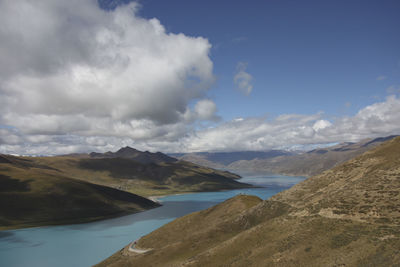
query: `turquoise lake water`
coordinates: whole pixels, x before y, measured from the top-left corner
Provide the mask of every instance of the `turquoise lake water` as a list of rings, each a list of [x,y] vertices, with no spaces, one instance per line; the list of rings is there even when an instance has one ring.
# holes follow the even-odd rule
[[[16,266],[47,267],[69,267],[90,266],[99,262],[111,255],[131,242],[169,222],[176,218],[192,212],[208,208],[240,193],[245,194],[256,195],[265,200],[278,192],[287,189],[305,178],[274,175],[245,176],[240,181],[264,187],[262,188],[246,189],[218,192],[195,193],[163,197],[160,200],[164,206],[143,212],[112,219],[82,224],[43,227],[6,231],[0,231],[0,266],[12,267]]]

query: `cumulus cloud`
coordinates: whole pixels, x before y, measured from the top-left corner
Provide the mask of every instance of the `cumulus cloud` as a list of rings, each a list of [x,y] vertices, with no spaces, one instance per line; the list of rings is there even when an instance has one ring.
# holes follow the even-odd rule
[[[21,143],[22,139],[16,130],[11,128],[0,128],[0,146],[5,145],[17,145]]]
[[[219,120],[219,117],[215,115],[217,111],[217,107],[215,103],[211,100],[207,99],[205,99],[196,103],[194,110],[195,110],[196,118],[202,120],[211,120],[215,121]]]
[[[233,79],[236,86],[238,90],[242,92],[243,94],[248,95],[250,94],[253,88],[252,82],[253,78],[250,74],[246,72],[247,67],[247,63],[243,62],[239,62],[237,65],[237,70],[235,75]]]
[[[210,43],[204,38],[168,33],[157,19],[144,19],[137,15],[138,5],[134,3],[118,7],[112,11],[102,10],[93,0],[79,1],[46,0],[35,2],[26,0],[16,1],[5,0],[0,2],[0,39],[2,44],[0,50],[0,96],[0,124],[13,126],[24,134],[35,135],[60,135],[67,134],[127,137],[135,139],[147,139],[168,136],[171,129],[175,129],[174,135],[179,135],[179,129],[184,128],[186,123],[186,113],[198,113],[197,119],[207,120],[214,118],[216,109],[209,100],[203,98],[214,79],[212,72],[213,64],[209,57]],[[195,110],[190,110],[189,104],[198,101]]]
[[[102,136],[53,135],[39,134],[32,135],[20,133],[16,128],[0,128],[0,152],[5,153],[34,154],[54,154],[78,152],[116,150],[123,146],[129,145],[142,150],[173,152],[224,151],[259,150],[277,149],[308,148],[326,144],[348,141],[358,141],[366,138],[386,136],[400,133],[400,99],[395,96],[390,96],[384,101],[370,105],[362,109],[355,116],[332,119],[324,118],[324,113],[319,113],[310,115],[292,114],[284,114],[274,118],[263,117],[239,118],[220,123],[213,127],[195,130],[182,124],[171,124],[169,129],[162,133],[165,137],[157,138],[158,133],[150,139],[146,138],[136,140],[120,136]],[[148,125],[144,123],[135,125],[137,138],[152,134],[154,125]],[[204,106],[211,105],[211,103],[204,102]],[[120,131],[125,132],[122,124]],[[165,131],[162,127],[159,131]]]
[[[293,114],[284,114],[274,118],[260,117],[236,119],[222,123],[217,115],[217,105],[207,97],[207,91],[214,81],[213,64],[209,57],[211,46],[207,39],[180,34],[168,33],[158,19],[145,19],[138,16],[138,4],[132,3],[107,11],[100,9],[94,0],[44,0],[40,1],[18,0],[1,0],[0,5],[0,138],[0,153],[12,153],[41,155],[96,151],[114,151],[123,146],[132,146],[142,150],[173,152],[259,150],[346,141],[355,141],[368,137],[374,137],[400,133],[400,99],[395,96],[388,97],[385,101],[365,107],[352,117],[326,118],[323,113],[309,115]],[[246,72],[247,64],[239,62],[234,80],[238,89],[248,96],[252,90],[252,76]],[[397,87],[390,87],[389,93],[396,93]]]
[[[21,135],[17,133],[6,133],[0,129],[0,153],[26,155],[54,155],[74,153],[85,153],[91,151],[115,151],[115,150],[125,146],[136,146],[132,139],[128,138],[107,137],[101,136],[94,136],[88,137],[73,135],[60,135],[56,136],[52,135]],[[146,147],[139,147],[142,149],[146,149]],[[2,139],[5,136],[7,140]]]
[[[302,146],[306,147],[313,144],[322,144],[349,141],[357,141],[366,138],[385,136],[395,134],[400,134],[400,99],[393,96],[389,96],[386,101],[373,104],[362,109],[354,116],[338,118],[332,121],[323,118],[324,114],[320,113],[312,115],[286,114],[270,119],[264,117],[235,119],[221,124],[216,127],[199,131],[183,139],[184,147],[187,151],[229,151],[252,150],[283,149]]]
[[[324,119],[320,120],[319,120],[314,123],[312,127],[314,131],[319,132],[317,131],[322,130],[326,128],[331,126],[332,124],[332,123],[326,120],[322,120]]]

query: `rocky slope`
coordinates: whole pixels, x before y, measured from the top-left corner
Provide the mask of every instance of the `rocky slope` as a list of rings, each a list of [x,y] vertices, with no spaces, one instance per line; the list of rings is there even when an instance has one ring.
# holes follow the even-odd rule
[[[238,196],[207,210],[191,214],[173,221],[141,239],[137,246],[152,250],[144,254],[129,253],[126,248],[118,252],[98,266],[177,266],[399,266],[400,260],[400,166],[400,136],[358,157],[321,174],[308,179],[266,201],[250,196]]]

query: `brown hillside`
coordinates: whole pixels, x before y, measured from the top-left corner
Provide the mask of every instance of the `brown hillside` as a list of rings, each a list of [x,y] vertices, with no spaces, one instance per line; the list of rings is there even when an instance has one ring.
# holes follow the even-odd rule
[[[9,163],[0,163],[0,229],[8,229],[47,225],[77,223],[102,219],[141,211],[160,206],[158,204],[137,195],[104,186],[89,183],[73,179],[60,175],[54,175],[47,169],[43,169],[40,165],[27,167],[28,166],[21,167],[22,162],[15,158],[9,158]]]
[[[53,175],[61,175],[93,183],[111,187],[143,196],[149,196],[188,192],[211,191],[251,187],[251,185],[246,184],[236,181],[240,176],[227,172],[204,167],[183,161],[154,163],[142,163],[130,158],[82,158],[64,157],[48,157],[24,158],[32,164],[51,167]]]
[[[186,162],[173,159],[160,153],[141,152],[130,148],[124,148],[114,153],[110,152],[93,157],[86,156],[32,157],[19,157],[7,155],[0,155],[0,229],[57,224],[77,223],[106,218],[141,211],[158,206],[159,205],[141,196],[162,195],[181,192],[210,191],[251,187],[253,186],[236,181],[240,176],[227,172],[210,169]],[[170,162],[163,162],[165,159]]]
[[[400,262],[400,179],[400,136],[373,150],[320,175],[312,177],[288,190],[248,208],[230,209],[248,200],[249,196],[238,196],[207,210],[182,217],[144,237],[139,241],[138,248],[153,248],[145,254],[135,254],[123,249],[98,266],[161,266],[204,266],[361,266],[399,266]]]

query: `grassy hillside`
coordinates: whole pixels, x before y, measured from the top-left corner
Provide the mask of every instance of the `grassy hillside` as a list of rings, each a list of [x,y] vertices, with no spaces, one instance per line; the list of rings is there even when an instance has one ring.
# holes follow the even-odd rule
[[[198,166],[189,162],[179,161],[160,153],[141,152],[131,148],[124,148],[116,152],[98,153],[53,157],[18,157],[7,155],[0,155],[0,229],[54,224],[75,223],[105,218],[118,215],[141,211],[158,206],[158,204],[139,196],[163,195],[175,193],[203,191],[211,191],[251,187],[251,185],[241,183],[235,180],[241,177],[231,173]]]
[[[156,207],[160,205],[145,198],[129,193],[118,190],[73,179],[58,174],[54,175],[54,171],[48,167],[18,158],[7,156],[2,156],[0,166],[0,229],[5,229],[38,226],[45,225],[75,223],[84,222],[137,212]]]
[[[98,266],[186,266],[399,266],[400,260],[400,156],[400,136],[366,153],[335,168],[313,177],[265,201],[249,196],[238,196],[207,210],[191,214],[173,221],[141,239],[136,247],[152,250],[144,254],[135,254],[124,248]]]
[[[52,167],[48,171],[55,175],[61,175],[93,183],[107,186],[144,196],[163,195],[177,193],[205,191],[214,191],[250,187],[250,185],[241,183],[236,181],[240,176],[228,172],[211,169],[183,161],[152,163],[142,163],[130,158],[110,158],[70,157],[63,156],[61,157],[48,157],[22,158],[30,164]]]

